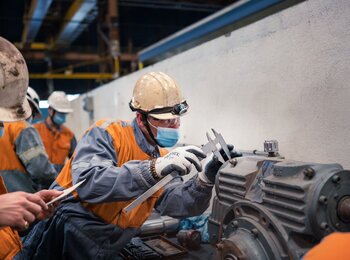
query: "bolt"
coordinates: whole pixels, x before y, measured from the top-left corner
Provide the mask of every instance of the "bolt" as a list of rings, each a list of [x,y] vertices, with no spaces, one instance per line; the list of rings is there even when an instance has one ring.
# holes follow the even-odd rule
[[[336,201],[339,197],[339,195],[338,194],[334,194],[334,198]]]
[[[233,159],[229,159],[229,162],[233,168],[234,167],[236,166],[238,161],[237,160],[236,158],[231,158]]]
[[[327,197],[322,195],[322,196],[319,197],[319,200],[320,204],[327,205]]]
[[[338,230],[340,227],[341,227],[339,222],[338,221],[335,225]]]
[[[328,229],[328,224],[326,222],[322,222],[320,225],[321,229],[325,230]]]
[[[254,238],[257,238],[258,237],[259,231],[255,228],[256,229],[252,229],[251,231]]]
[[[314,177],[315,173],[314,169],[310,168],[305,168],[303,171],[303,173],[305,177],[305,178],[310,179],[312,179]]]
[[[340,179],[341,178],[337,175],[335,175],[332,177],[332,181],[335,183],[339,183]]]
[[[232,222],[231,225],[232,228],[236,228],[238,225],[238,220],[237,222],[236,220]]]

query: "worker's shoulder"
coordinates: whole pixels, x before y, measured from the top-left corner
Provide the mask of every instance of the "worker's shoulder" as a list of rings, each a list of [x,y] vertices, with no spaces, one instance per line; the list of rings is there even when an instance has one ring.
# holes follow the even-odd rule
[[[130,126],[130,122],[123,120],[110,119],[106,118],[107,119],[102,119],[98,121],[94,124],[94,126],[107,130],[107,129],[116,128],[123,128],[129,126]]]
[[[4,125],[5,129],[5,133],[7,133],[9,137],[10,136],[12,140],[16,140],[19,136],[28,135],[28,133],[34,132],[32,131],[28,131],[34,129],[28,122],[24,121],[17,121],[15,122],[5,122]]]
[[[10,131],[20,132],[24,129],[31,127],[33,127],[26,121],[17,121],[15,122],[8,122],[4,124],[6,128],[7,127]]]

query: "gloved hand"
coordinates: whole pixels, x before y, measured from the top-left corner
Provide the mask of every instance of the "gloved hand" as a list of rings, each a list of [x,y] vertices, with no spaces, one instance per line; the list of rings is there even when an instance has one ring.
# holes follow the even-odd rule
[[[201,149],[195,146],[191,145],[189,146],[179,147],[175,149],[166,155],[162,157],[157,158],[154,167],[156,175],[161,178],[169,174],[175,170],[179,175],[184,175],[188,174],[191,170],[192,164],[196,167],[197,171],[202,171],[202,166],[200,162],[206,156]]]
[[[214,155],[213,157],[205,166],[204,172],[199,172],[199,177],[202,181],[210,184],[214,184],[216,176],[220,168],[223,164],[223,163],[218,160],[217,156]],[[234,150],[234,146],[232,144],[228,144],[227,146],[230,153],[231,158],[240,157],[242,156],[242,154]],[[223,149],[221,147],[220,152],[226,162],[228,158]]]

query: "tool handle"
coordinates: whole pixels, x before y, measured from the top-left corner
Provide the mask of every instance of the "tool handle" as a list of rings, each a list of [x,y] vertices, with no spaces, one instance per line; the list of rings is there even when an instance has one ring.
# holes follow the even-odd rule
[[[149,189],[146,191],[136,199],[124,208],[123,210],[125,213],[129,213],[132,210],[150,197],[161,188],[165,186],[168,183],[176,176],[178,175],[176,171],[174,171],[167,175],[163,178],[157,183]]]

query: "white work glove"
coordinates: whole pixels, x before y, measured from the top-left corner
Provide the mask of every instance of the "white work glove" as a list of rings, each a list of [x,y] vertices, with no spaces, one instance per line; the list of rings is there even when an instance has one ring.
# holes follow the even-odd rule
[[[175,171],[180,175],[184,175],[188,174],[191,170],[192,164],[196,167],[197,171],[202,171],[202,166],[200,162],[206,156],[201,149],[193,145],[188,146],[180,147],[173,150],[165,156],[157,158],[155,162],[155,171],[158,177],[161,178]]]

